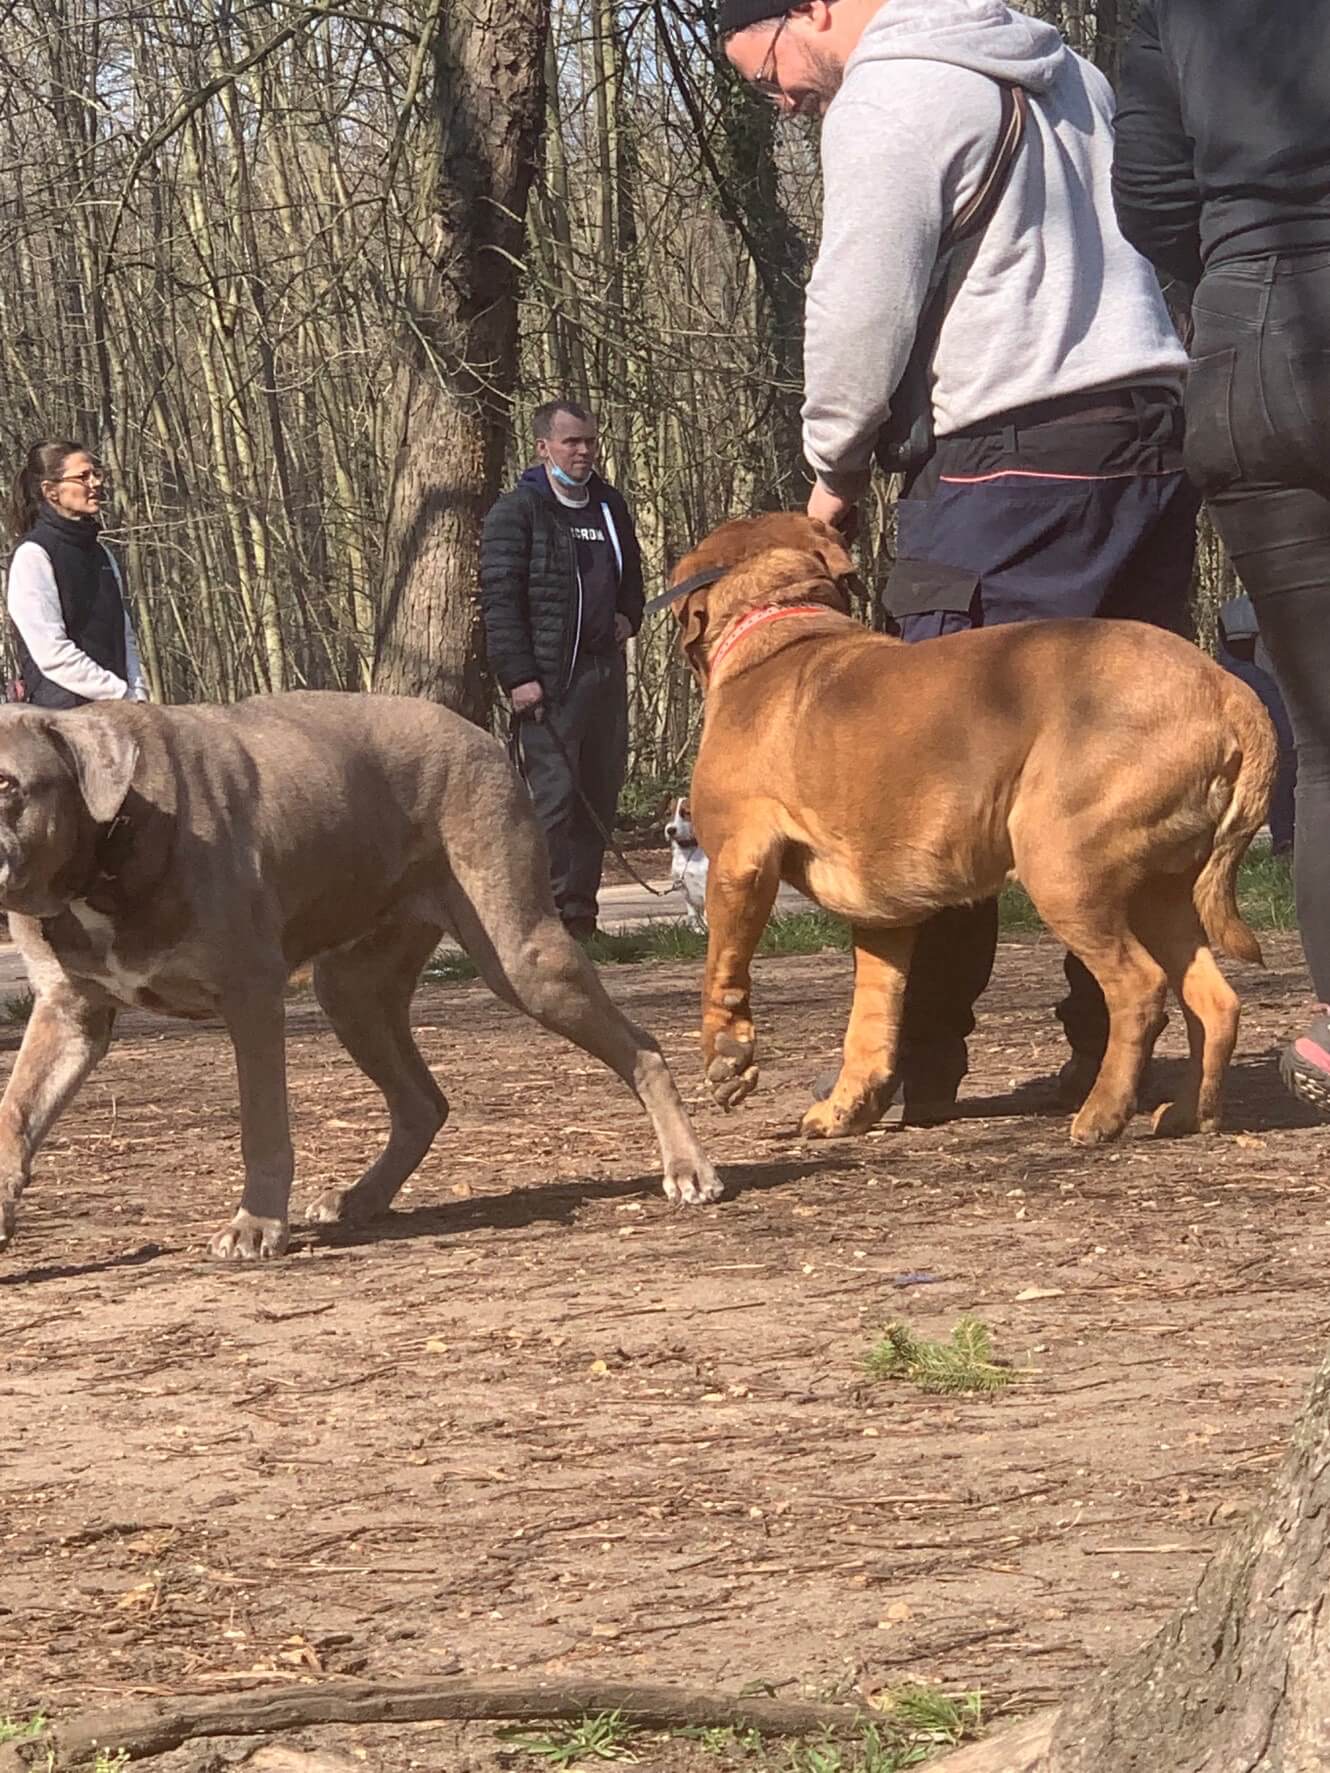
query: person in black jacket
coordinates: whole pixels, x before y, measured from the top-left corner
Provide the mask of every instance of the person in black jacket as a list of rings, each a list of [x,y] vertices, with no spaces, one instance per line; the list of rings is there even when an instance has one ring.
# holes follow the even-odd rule
[[[1330,705],[1330,20],[1315,0],[1144,0],[1127,48],[1120,85],[1113,183],[1121,231],[1158,269],[1190,296],[1192,366],[1186,391],[1186,461],[1256,609],[1260,630],[1290,717],[1297,748],[1295,890],[1301,935],[1319,1006],[1280,1060],[1283,1079],[1295,1095],[1330,1114]]]
[[[481,554],[481,600],[490,667],[517,717],[520,764],[546,833],[556,905],[567,928],[580,939],[595,934],[604,841],[583,800],[607,830],[614,817],[627,759],[626,643],[640,627],[644,603],[640,549],[625,500],[595,472],[597,429],[590,411],[562,398],[538,407],[533,422],[538,460],[492,508],[485,522]]]
[[[11,529],[16,541],[7,576],[6,605],[16,636],[20,676],[12,694],[41,708],[71,709],[99,699],[148,699],[133,628],[124,598],[121,569],[100,535],[105,473],[81,443],[69,440],[34,443],[16,477],[11,500]]]

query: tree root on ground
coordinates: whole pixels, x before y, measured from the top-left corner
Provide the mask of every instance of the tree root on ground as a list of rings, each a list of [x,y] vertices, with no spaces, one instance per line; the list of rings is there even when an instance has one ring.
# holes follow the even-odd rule
[[[55,1723],[39,1737],[0,1746],[0,1773],[64,1772],[93,1761],[98,1751],[127,1753],[132,1761],[162,1754],[196,1738],[225,1735],[264,1735],[334,1723],[363,1724],[479,1719],[544,1720],[620,1711],[626,1723],[647,1728],[730,1727],[783,1736],[849,1730],[883,1715],[855,1704],[828,1705],[702,1691],[663,1684],[587,1679],[498,1679],[487,1681],[452,1678],[380,1683],[349,1680],[252,1690],[222,1697],[198,1695],[81,1712]]]
[[[927,1773],[1038,1773],[1045,1764],[1046,1755],[1059,1712],[1055,1709],[1047,1709],[1024,1719],[1010,1727],[927,1764]]]

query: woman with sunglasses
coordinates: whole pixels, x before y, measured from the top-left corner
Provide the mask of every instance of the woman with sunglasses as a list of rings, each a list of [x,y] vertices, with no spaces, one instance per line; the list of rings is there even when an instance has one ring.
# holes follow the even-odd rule
[[[17,540],[7,580],[7,609],[18,638],[19,684],[17,698],[45,708],[66,709],[103,699],[148,699],[119,567],[101,537],[100,513],[106,476],[89,452],[76,441],[47,441],[33,445],[14,483],[10,525]]]

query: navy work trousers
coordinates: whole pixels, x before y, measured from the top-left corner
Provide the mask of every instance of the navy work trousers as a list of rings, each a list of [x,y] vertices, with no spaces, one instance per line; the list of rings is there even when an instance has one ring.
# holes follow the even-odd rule
[[[1067,617],[1138,619],[1187,634],[1198,501],[1182,470],[1182,403],[1171,390],[1142,388],[1089,394],[1012,412],[945,438],[898,504],[898,553],[883,598],[902,638],[913,643],[976,626]],[[946,1093],[964,1074],[975,1003],[989,981],[996,949],[998,922],[996,901],[942,911],[920,929],[906,997],[900,1073],[908,1093]],[[1101,1056],[1107,1037],[1107,1013],[1099,987],[1082,962],[1066,957],[1068,992],[1056,1011],[1073,1050]]]

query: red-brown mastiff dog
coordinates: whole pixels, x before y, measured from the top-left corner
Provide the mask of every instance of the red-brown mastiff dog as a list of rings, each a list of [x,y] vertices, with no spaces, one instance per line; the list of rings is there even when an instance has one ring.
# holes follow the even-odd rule
[[[747,1097],[757,1082],[749,964],[783,879],[852,924],[856,983],[839,1077],[830,1099],[808,1109],[801,1130],[819,1138],[860,1133],[874,1123],[890,1096],[915,929],[938,908],[989,898],[1013,875],[1022,882],[1046,924],[1096,975],[1109,1006],[1109,1043],[1094,1088],[1072,1123],[1071,1138],[1087,1145],[1116,1138],[1133,1114],[1141,1071],[1160,1026],[1168,987],[1180,998],[1190,1044],[1190,1068],[1177,1100],[1156,1114],[1156,1131],[1173,1135],[1218,1128],[1223,1079],[1238,1033],[1239,1006],[1210,949],[1255,962],[1261,950],[1235,905],[1235,871],[1265,812],[1276,757],[1273,731],[1255,695],[1184,640],[1140,623],[1078,620],[983,628],[911,646],[868,632],[848,614],[854,566],[835,532],[800,515],[777,514],[727,523],[678,564],[673,583],[699,586],[676,604],[683,651],[706,689],[705,723],[690,796],[694,824],[710,859],[702,1046],[710,1091],[727,1108]]]

